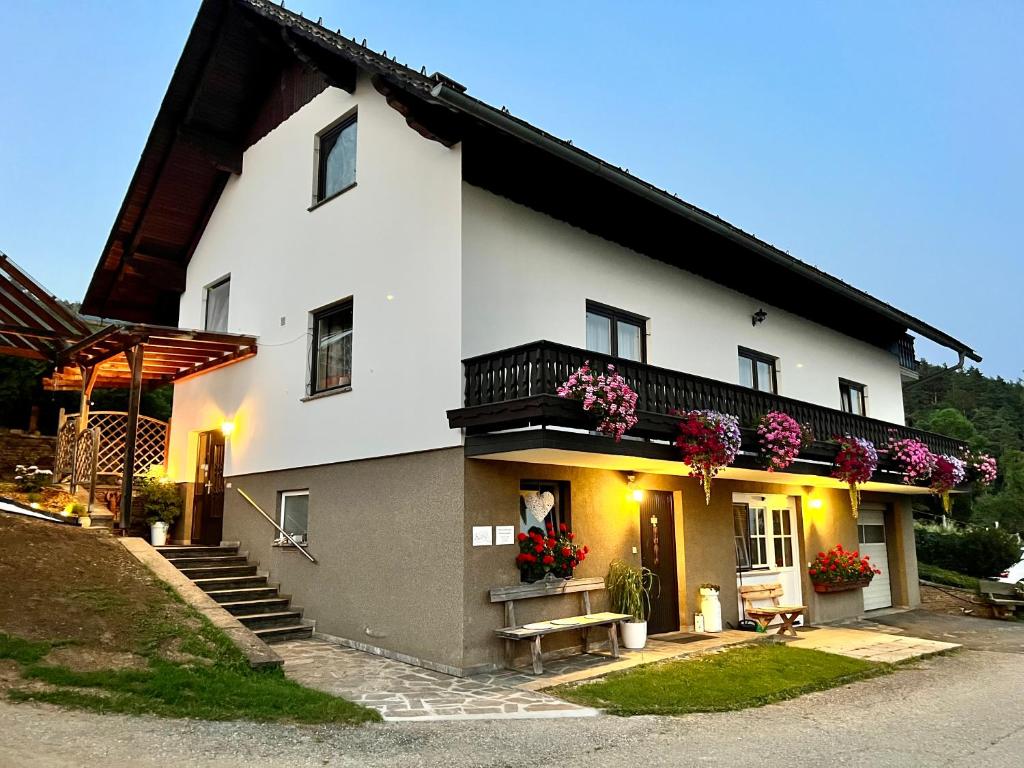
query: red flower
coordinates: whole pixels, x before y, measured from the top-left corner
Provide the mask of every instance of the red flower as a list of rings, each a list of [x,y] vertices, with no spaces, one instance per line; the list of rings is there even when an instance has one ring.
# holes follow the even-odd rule
[[[549,548],[553,548],[555,547],[557,542],[554,538],[551,538],[547,539],[546,543]]]
[[[568,531],[568,527],[563,523],[560,523],[559,528],[560,531],[564,533]]]
[[[545,565],[549,565],[553,563],[554,563],[555,558],[551,555],[545,555],[542,561]]]
[[[528,537],[525,533],[519,533],[517,539],[521,542],[525,541]]]
[[[813,575],[817,575],[818,571],[817,570],[813,568],[809,570],[809,574],[813,576]]]
[[[575,536],[575,533],[571,532],[568,533],[568,537],[570,540],[574,540]]]
[[[567,558],[571,557],[572,553],[571,549],[567,547],[563,547],[561,551],[562,555]]]
[[[541,544],[537,544],[534,546],[534,550],[538,553],[543,552],[545,547]]]

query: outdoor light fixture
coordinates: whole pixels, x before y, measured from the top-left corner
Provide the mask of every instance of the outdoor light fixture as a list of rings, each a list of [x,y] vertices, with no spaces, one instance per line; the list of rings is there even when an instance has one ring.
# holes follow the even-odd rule
[[[755,326],[761,323],[765,320],[767,316],[767,312],[762,308],[752,314],[752,326]]]
[[[627,475],[627,483],[629,490],[629,497],[636,502],[641,502],[643,499],[643,490],[634,486],[636,480],[636,476],[633,472]]]
[[[818,510],[822,508],[823,503],[822,499],[818,498],[814,498],[809,501],[808,505],[810,509]]]
[[[220,430],[222,434],[225,439],[229,438],[234,431],[235,427],[235,423],[231,420],[223,420],[220,426]]]

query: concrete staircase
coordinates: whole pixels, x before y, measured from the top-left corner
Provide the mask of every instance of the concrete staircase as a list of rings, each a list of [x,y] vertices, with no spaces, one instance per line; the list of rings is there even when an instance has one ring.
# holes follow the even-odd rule
[[[302,619],[302,611],[291,606],[290,597],[279,594],[278,588],[269,584],[266,575],[257,574],[257,565],[250,563],[245,555],[238,553],[238,546],[169,546],[155,547],[168,561],[265,642],[270,643],[310,637],[314,627]]]

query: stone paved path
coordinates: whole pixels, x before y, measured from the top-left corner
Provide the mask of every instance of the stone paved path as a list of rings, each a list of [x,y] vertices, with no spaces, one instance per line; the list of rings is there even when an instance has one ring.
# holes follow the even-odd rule
[[[797,639],[787,641],[791,646],[816,650],[883,663],[897,663],[925,657],[960,648],[958,644],[931,640],[892,633],[891,629],[883,632],[839,627],[826,627],[801,633]]]
[[[500,680],[498,675],[461,678],[447,675],[313,638],[277,644],[273,647],[285,659],[285,675],[301,684],[333,694],[378,710],[386,720],[452,720],[594,716],[596,710],[577,706],[542,693],[518,689]]]

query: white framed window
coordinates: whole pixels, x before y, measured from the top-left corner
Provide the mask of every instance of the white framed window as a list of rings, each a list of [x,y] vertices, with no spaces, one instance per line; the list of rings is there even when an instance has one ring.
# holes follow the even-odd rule
[[[205,287],[204,292],[204,329],[208,331],[227,332],[228,328],[228,319],[230,292],[230,274]]]
[[[779,503],[772,502],[773,497],[752,496],[733,505],[735,547],[737,555],[737,570],[792,568],[796,560],[797,544],[794,537],[792,508],[780,502],[785,497],[779,497]]]
[[[309,492],[307,488],[303,490],[288,491],[280,492],[278,525],[300,544],[308,543],[308,524]],[[282,536],[276,542],[282,544],[290,543],[286,537]]]

